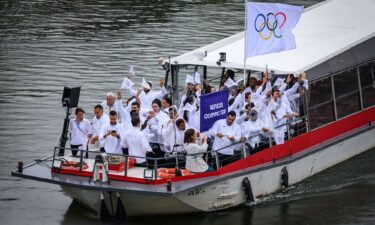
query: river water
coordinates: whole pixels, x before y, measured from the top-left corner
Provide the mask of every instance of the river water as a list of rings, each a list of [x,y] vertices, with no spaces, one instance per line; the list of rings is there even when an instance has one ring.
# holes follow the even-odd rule
[[[82,86],[80,104],[88,112],[87,117],[92,119],[91,107],[105,99],[105,93],[116,90],[121,84],[122,79],[129,69],[130,65],[134,65],[138,84],[143,76],[156,82],[164,73],[155,62],[159,56],[174,56],[220,39],[243,30],[243,20],[244,12],[243,1],[207,0],[161,0],[157,1],[135,0],[120,1],[116,0],[0,0],[0,114],[0,220],[0,224],[102,224],[96,215],[82,207],[64,194],[58,186],[11,177],[9,172],[15,168],[17,161],[22,160],[26,163],[49,155],[62,127],[64,112],[60,103],[63,86]],[[235,209],[217,213],[162,217],[128,218],[126,224],[231,224],[375,224],[375,174],[374,167],[375,149],[363,154],[292,187],[289,191],[269,196],[268,200],[256,206],[242,206]],[[307,6],[315,4],[320,1],[291,0],[287,3],[300,4]]]

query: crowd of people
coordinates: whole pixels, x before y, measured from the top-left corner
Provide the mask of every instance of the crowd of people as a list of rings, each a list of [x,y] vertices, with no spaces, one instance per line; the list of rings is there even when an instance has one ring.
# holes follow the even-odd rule
[[[218,165],[209,163],[218,160],[222,167],[242,157],[241,150],[246,149],[252,153],[258,148],[263,139],[272,138],[276,144],[283,144],[287,130],[286,123],[292,118],[302,116],[299,102],[308,87],[303,71],[295,77],[291,75],[270,79],[267,70],[263,75],[262,81],[251,76],[245,85],[239,86],[232,70],[227,70],[217,90],[229,88],[228,109],[226,118],[217,120],[208,132],[199,133],[200,123],[200,95],[216,92],[217,89],[205,80],[202,85],[191,82],[187,82],[179,102],[172,106],[172,101],[162,79],[160,81],[160,90],[154,91],[151,83],[144,80],[141,85],[142,90],[136,90],[130,85],[125,90],[130,96],[123,105],[123,93],[121,89],[115,94],[111,92],[106,94],[106,100],[94,107],[95,115],[91,123],[84,117],[85,111],[81,108],[76,108],[75,117],[70,120],[69,130],[70,134],[70,142],[73,156],[77,155],[77,150],[98,149],[102,152],[121,155],[125,154],[136,158],[136,166],[153,166],[154,162],[148,158],[160,158],[159,166],[182,166],[194,173],[211,171]],[[171,155],[179,155],[178,161],[167,157]],[[218,154],[205,154],[209,149]]]

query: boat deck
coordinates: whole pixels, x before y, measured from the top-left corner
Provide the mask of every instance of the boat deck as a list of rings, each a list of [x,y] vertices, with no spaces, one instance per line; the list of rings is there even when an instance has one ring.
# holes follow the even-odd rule
[[[207,177],[190,180],[185,180],[171,183],[171,189],[167,190],[168,183],[156,184],[146,184],[114,180],[110,180],[110,183],[98,181],[93,182],[92,177],[71,175],[72,174],[66,174],[51,172],[52,166],[52,156],[51,156],[39,162],[34,162],[24,167],[22,172],[18,172],[17,170],[12,171],[13,176],[21,177],[46,182],[66,186],[82,188],[90,190],[115,191],[118,192],[136,192],[146,194],[154,194],[167,195],[171,196],[175,194],[192,188],[198,186],[218,180],[216,176]],[[134,167],[128,170],[128,176],[143,178],[143,171],[147,168],[141,167]],[[89,166],[88,171],[93,168],[94,160],[92,159],[87,159]],[[123,172],[118,172],[110,171],[110,174],[119,175],[123,175]],[[79,161],[79,158],[68,157],[69,160]]]
[[[143,167],[131,167],[133,168],[128,168],[127,172],[127,176],[134,178],[143,179],[144,170],[147,168]],[[95,160],[90,158],[88,159],[83,159],[83,160],[88,166],[88,168],[81,170],[84,172],[89,172],[91,173],[93,171],[94,167]],[[66,156],[62,157],[67,161],[80,163],[80,158],[78,157]],[[124,176],[124,171],[107,170],[110,175]],[[53,167],[58,168],[60,168],[61,161],[56,160],[54,163]],[[154,174],[153,175],[152,179],[155,179]],[[161,179],[157,177],[156,179]]]

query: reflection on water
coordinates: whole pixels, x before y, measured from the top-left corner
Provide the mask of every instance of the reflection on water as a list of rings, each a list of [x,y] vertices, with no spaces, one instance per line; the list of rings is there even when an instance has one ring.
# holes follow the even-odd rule
[[[130,65],[134,65],[137,74],[136,83],[140,83],[142,76],[155,81],[165,73],[156,63],[156,59],[161,56],[174,56],[220,39],[243,30],[243,21],[244,9],[242,0],[157,0],[136,0],[132,1],[108,0],[0,0],[0,114],[0,147],[0,224],[100,224],[98,218],[63,194],[58,186],[10,177],[10,170],[14,168],[20,159],[27,163],[50,154],[54,144],[62,127],[64,112],[60,103],[63,86],[82,85],[80,104],[87,111],[89,120],[93,116],[92,107],[103,100],[107,92],[117,90]],[[206,214],[175,216],[166,219],[157,217],[135,218],[128,219],[128,224],[165,224],[170,222],[181,224],[294,224],[302,223],[319,224],[318,215],[330,216],[333,220],[322,220],[324,223],[372,223],[370,215],[374,216],[374,212],[360,204],[374,207],[373,192],[366,189],[374,188],[374,183],[365,183],[364,180],[374,181],[374,173],[369,159],[374,158],[374,152],[336,171],[334,175],[328,173],[301,185],[281,195],[269,196],[270,200],[255,207],[246,206],[223,212]],[[288,0],[287,3],[311,5],[321,0]],[[350,206],[350,215],[344,216],[341,203]],[[350,168],[363,168],[372,170],[361,170],[361,176],[354,178],[358,173]],[[356,196],[357,202],[347,196]],[[338,201],[342,198],[353,201]],[[309,208],[315,209],[308,215]],[[333,202],[338,202],[336,208]]]

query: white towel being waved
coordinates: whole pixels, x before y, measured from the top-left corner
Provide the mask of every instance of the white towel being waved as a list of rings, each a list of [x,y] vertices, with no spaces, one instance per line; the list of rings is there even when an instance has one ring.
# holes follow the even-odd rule
[[[123,79],[123,81],[121,87],[121,89],[125,89],[127,90],[131,88],[132,88],[132,87],[134,84],[131,80],[126,77]]]

